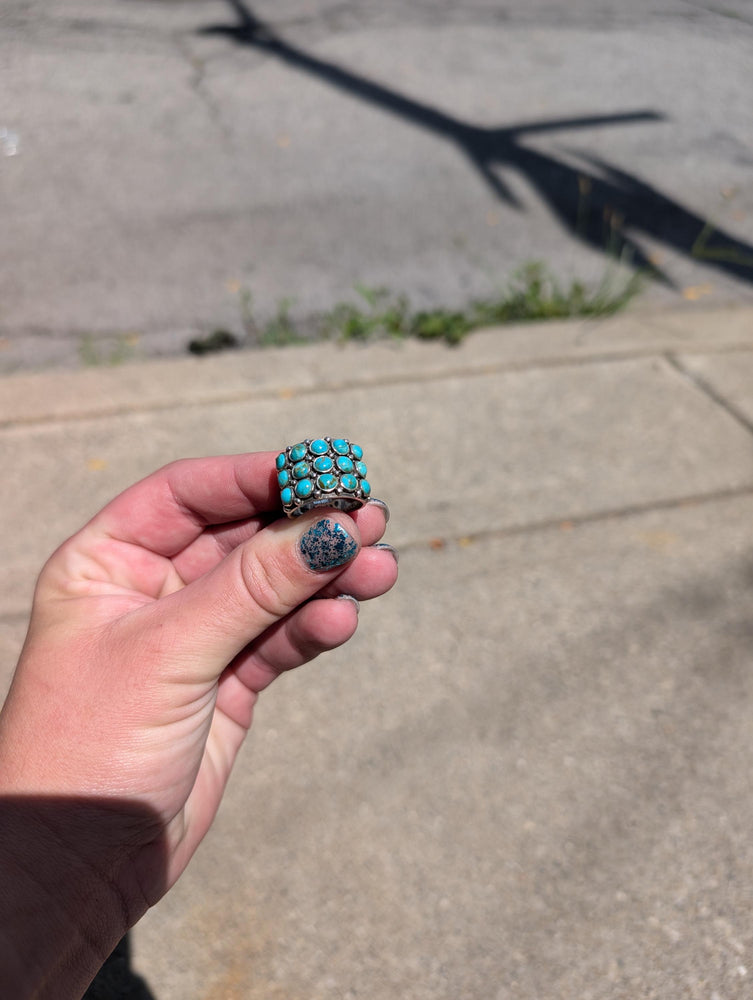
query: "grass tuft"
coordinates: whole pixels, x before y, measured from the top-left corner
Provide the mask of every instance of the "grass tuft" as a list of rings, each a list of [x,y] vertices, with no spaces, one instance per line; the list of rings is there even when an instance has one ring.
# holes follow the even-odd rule
[[[532,262],[516,274],[508,287],[495,297],[473,301],[464,309],[435,308],[413,312],[405,296],[394,296],[384,289],[369,289],[359,285],[356,290],[365,305],[341,303],[323,318],[320,330],[322,335],[343,340],[365,340],[383,337],[411,337],[442,340],[450,344],[457,344],[472,330],[485,326],[579,317],[593,317],[611,315],[624,308],[639,291],[642,276],[636,274],[618,282],[608,274],[594,290],[576,280],[563,287],[540,262]]]

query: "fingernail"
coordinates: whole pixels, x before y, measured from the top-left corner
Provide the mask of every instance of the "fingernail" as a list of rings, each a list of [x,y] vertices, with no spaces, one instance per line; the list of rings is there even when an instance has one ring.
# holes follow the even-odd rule
[[[302,555],[309,569],[315,572],[323,572],[345,564],[355,556],[358,550],[357,543],[340,523],[329,518],[325,518],[313,524],[302,537],[299,544]]]
[[[373,549],[374,548],[388,551],[394,558],[396,563],[399,563],[399,552],[391,545],[387,543],[377,543],[373,545]]]
[[[370,498],[367,503],[371,504],[376,505],[382,508],[384,513],[386,523],[390,521],[390,510],[386,502],[380,499],[376,498]]]
[[[351,594],[338,594],[336,599],[341,600],[346,600],[352,603],[355,607],[357,614],[360,610],[360,604],[358,600],[354,597]]]

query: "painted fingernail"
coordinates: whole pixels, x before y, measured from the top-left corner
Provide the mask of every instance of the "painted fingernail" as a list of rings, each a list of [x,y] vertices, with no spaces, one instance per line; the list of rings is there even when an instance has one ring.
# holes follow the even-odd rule
[[[315,522],[303,535],[299,544],[302,555],[309,569],[315,572],[324,572],[345,564],[355,556],[358,550],[357,543],[340,523],[328,518]]]
[[[373,549],[374,548],[387,551],[392,555],[396,563],[399,563],[399,552],[391,545],[387,543],[377,543],[373,545]]]
[[[386,502],[380,499],[376,498],[370,498],[368,502],[371,505],[375,505],[381,507],[383,511],[385,517],[385,521],[389,523],[390,517],[390,511],[389,507]]]
[[[346,600],[352,603],[355,607],[357,614],[360,610],[360,604],[358,600],[351,594],[338,594],[336,600]]]

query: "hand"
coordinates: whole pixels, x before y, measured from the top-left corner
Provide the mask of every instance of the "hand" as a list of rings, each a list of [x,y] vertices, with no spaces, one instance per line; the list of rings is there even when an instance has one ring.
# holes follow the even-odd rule
[[[280,521],[273,452],[252,455],[181,461],[164,468],[118,496],[51,557],[39,578],[28,636],[0,721],[0,795],[5,803],[37,804],[40,851],[60,850],[62,870],[76,873],[79,896],[82,870],[91,884],[91,898],[111,918],[92,923],[86,901],[76,903],[73,926],[95,943],[78,964],[97,967],[125,929],[174,884],[212,822],[260,692],[279,675],[346,641],[357,628],[357,604],[341,595],[363,600],[383,594],[396,580],[396,560],[389,548],[373,548],[385,529],[384,507],[371,502],[351,516],[328,510]],[[11,829],[5,844],[35,844],[35,831],[28,829],[28,810],[6,809]],[[102,943],[92,927],[107,926]],[[55,885],[40,887],[54,898]]]

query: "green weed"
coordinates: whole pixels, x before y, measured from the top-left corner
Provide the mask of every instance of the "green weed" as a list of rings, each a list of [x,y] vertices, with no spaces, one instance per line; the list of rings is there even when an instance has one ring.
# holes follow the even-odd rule
[[[744,267],[753,267],[753,255],[741,253],[738,249],[732,246],[710,247],[709,242],[716,229],[711,222],[706,222],[691,248],[691,256],[696,259],[712,261],[720,261],[732,263]]]
[[[320,337],[347,340],[367,340],[379,337],[404,337],[409,314],[409,305],[406,296],[395,296],[386,289],[357,285],[354,290],[363,304],[342,302],[319,318],[318,331]]]
[[[541,263],[534,262],[527,265],[516,274],[508,287],[492,298],[472,301],[465,309],[438,308],[413,312],[405,296],[393,296],[385,289],[369,290],[359,285],[357,292],[367,305],[365,310],[356,304],[341,304],[323,318],[322,333],[343,340],[363,340],[387,336],[442,340],[450,344],[457,344],[472,330],[485,326],[577,317],[589,317],[610,315],[622,309],[638,292],[641,282],[640,275],[618,280],[610,272],[594,290],[575,280],[563,288]]]
[[[114,337],[95,337],[91,332],[79,336],[78,351],[79,359],[85,367],[117,366],[133,359],[135,355],[135,349],[139,339],[138,335],[130,333],[119,334]]]
[[[294,299],[284,299],[279,303],[277,313],[261,330],[260,339],[261,346],[287,346],[292,344],[299,343],[305,339],[290,315],[290,309],[293,304]]]
[[[641,277],[637,274],[617,283],[611,274],[607,274],[593,291],[580,281],[573,281],[566,287],[561,286],[542,264],[535,262],[527,265],[516,275],[507,290],[495,299],[476,301],[471,308],[474,327],[521,322],[611,315],[622,309],[639,292]]]
[[[346,341],[367,341],[389,338],[415,338],[457,344],[472,330],[485,326],[565,318],[605,316],[618,312],[639,292],[641,275],[618,279],[614,271],[608,272],[596,289],[576,280],[563,287],[540,262],[531,262],[521,269],[506,287],[495,296],[473,301],[461,309],[438,308],[414,310],[405,295],[392,293],[388,289],[356,285],[354,301],[341,302],[304,327],[291,316],[292,299],[284,299],[279,305],[276,315],[263,325],[255,318],[251,291],[243,290],[240,294],[241,321],[246,346],[281,346],[319,339]]]

